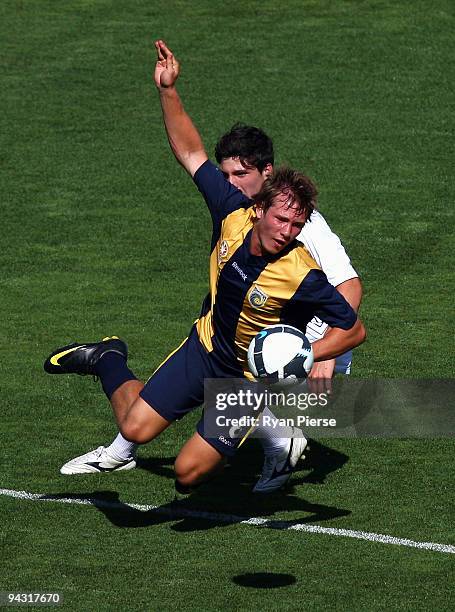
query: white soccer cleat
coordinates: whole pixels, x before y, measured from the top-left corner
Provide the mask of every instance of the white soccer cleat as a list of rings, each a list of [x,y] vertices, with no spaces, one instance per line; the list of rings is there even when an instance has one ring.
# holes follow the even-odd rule
[[[271,493],[277,491],[285,485],[294,471],[298,461],[302,457],[308,442],[299,428],[293,428],[293,437],[290,438],[288,444],[285,449],[279,453],[265,457],[261,477],[253,488],[253,492],[258,493]]]
[[[136,467],[136,461],[134,456],[124,460],[116,460],[108,453],[104,446],[101,446],[96,449],[73,459],[68,462],[61,467],[60,472],[66,475],[80,474],[99,473],[130,470]]]

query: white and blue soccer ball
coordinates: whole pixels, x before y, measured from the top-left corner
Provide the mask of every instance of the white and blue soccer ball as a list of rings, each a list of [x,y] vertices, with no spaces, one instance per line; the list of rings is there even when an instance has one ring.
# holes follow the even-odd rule
[[[305,379],[313,366],[314,360],[313,350],[309,341],[300,330],[292,326],[284,324],[277,324],[265,328],[254,337],[249,346],[248,353],[248,364],[250,371],[257,380],[266,379],[270,382],[282,382],[291,383],[301,379]]]

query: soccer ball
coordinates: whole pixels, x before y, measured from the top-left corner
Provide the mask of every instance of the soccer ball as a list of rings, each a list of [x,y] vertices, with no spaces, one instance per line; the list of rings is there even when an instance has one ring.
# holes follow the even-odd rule
[[[286,383],[306,378],[312,367],[314,360],[313,350],[310,343],[304,334],[297,328],[284,324],[277,324],[265,328],[254,337],[249,346],[248,353],[248,363],[250,371],[256,379],[266,379],[270,382],[286,381]]]

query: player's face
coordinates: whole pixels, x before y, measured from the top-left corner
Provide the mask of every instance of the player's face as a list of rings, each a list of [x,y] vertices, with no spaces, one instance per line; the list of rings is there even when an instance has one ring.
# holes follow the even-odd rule
[[[258,205],[256,210],[257,218],[253,231],[251,243],[251,251],[253,255],[277,254],[297,238],[305,223],[306,219],[305,213],[299,212],[298,208],[294,205],[289,206],[288,195],[280,194],[275,199],[272,205],[265,212]]]
[[[244,166],[238,157],[231,157],[225,158],[221,161],[220,168],[223,174],[227,180],[241,191],[245,195],[250,198],[260,191],[265,179],[273,169],[269,163],[261,173],[255,166]]]

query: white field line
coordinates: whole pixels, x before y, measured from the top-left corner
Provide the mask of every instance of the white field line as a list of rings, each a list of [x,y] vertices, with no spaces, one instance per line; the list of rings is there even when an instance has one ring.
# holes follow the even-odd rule
[[[395,545],[428,550],[445,553],[455,554],[455,546],[451,545],[429,542],[422,542],[375,533],[335,528],[306,524],[296,524],[291,521],[279,521],[256,517],[247,518],[229,514],[191,510],[168,505],[160,506],[136,504],[129,504],[121,502],[112,502],[95,498],[61,497],[57,495],[52,495],[32,493],[7,489],[0,489],[0,495],[25,500],[94,506],[127,511],[134,510],[167,516],[172,519],[187,518],[200,519],[227,524],[242,524],[275,529],[301,531],[309,533],[314,533],[365,540],[378,543]]]

